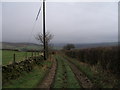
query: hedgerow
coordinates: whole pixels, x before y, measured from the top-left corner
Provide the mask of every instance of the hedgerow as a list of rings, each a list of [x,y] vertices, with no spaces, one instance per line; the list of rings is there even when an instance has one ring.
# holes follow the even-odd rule
[[[120,75],[120,65],[119,54],[120,50],[119,52],[119,48],[118,46],[114,46],[112,47],[106,47],[90,48],[86,49],[72,50],[65,51],[65,54],[70,57],[75,58],[83,62],[89,63],[91,65],[95,65],[99,63],[103,69],[107,70],[114,73],[118,75]]]

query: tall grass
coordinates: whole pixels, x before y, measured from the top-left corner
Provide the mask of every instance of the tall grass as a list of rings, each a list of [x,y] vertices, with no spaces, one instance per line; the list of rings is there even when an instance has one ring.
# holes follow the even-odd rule
[[[109,73],[101,68],[102,67],[97,64],[92,66],[90,64],[84,63],[72,58],[70,58],[66,56],[63,56],[70,61],[72,63],[77,66],[79,70],[85,74],[92,82],[95,88],[116,88],[120,87],[119,84],[120,82],[118,78],[113,74],[109,72]]]

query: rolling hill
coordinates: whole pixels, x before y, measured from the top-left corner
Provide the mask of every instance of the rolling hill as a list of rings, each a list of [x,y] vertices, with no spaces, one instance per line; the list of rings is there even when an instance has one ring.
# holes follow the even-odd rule
[[[31,43],[23,43],[25,42],[21,43],[13,43],[7,42],[4,42],[0,43],[1,45],[2,43],[2,49],[25,49],[23,48],[30,49],[41,49],[42,47],[42,46],[37,44]]]

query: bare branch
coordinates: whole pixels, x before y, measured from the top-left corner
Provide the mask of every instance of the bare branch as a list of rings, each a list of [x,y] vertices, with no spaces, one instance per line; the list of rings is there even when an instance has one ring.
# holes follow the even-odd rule
[[[45,39],[47,45],[51,40],[52,40],[54,36],[49,32],[46,32],[45,35]],[[35,37],[35,39],[39,41],[39,42],[43,44],[44,42],[43,38],[43,34],[42,33],[38,33]]]

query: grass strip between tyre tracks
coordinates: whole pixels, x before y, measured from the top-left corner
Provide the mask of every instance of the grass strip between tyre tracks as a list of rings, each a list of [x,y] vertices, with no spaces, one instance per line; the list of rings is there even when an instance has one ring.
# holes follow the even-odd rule
[[[76,79],[74,74],[68,64],[65,59],[60,56],[57,55],[56,58],[58,64],[57,68],[56,72],[57,71],[55,76],[55,80],[53,86],[53,88],[80,88],[80,86],[77,80]]]

